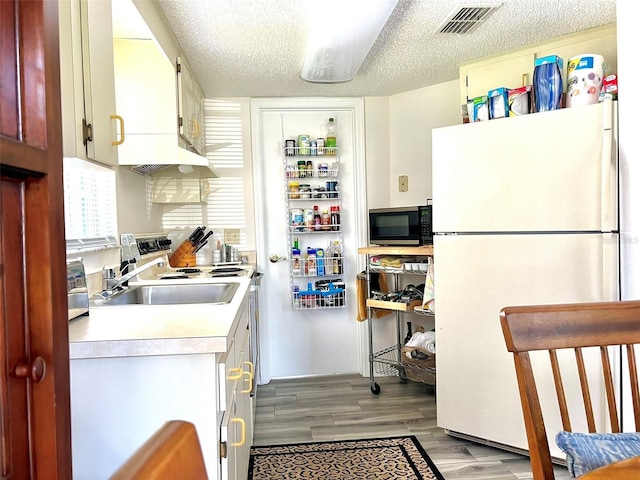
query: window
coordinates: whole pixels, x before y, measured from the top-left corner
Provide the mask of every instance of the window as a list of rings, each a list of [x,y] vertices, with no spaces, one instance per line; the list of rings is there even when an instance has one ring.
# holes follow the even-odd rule
[[[65,223],[67,250],[74,250],[117,245],[116,200],[115,172],[109,168],[100,166],[77,158],[64,158],[64,183]]]
[[[243,146],[242,105],[237,102],[228,100],[209,99],[205,101],[205,137],[207,141],[206,156],[212,166],[220,173],[221,177],[208,180],[210,193],[203,205],[164,206],[162,229],[167,230],[205,225],[220,235],[225,228],[240,229],[240,241],[237,245],[240,249],[247,248],[247,231],[246,220],[247,214],[245,184],[246,171]]]

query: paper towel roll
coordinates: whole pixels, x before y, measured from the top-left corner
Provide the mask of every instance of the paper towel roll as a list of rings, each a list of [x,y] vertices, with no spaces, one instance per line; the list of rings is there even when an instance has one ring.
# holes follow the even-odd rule
[[[570,58],[567,65],[567,87],[566,106],[571,107],[594,104],[598,102],[605,70],[605,64],[603,56],[595,54],[582,54]]]

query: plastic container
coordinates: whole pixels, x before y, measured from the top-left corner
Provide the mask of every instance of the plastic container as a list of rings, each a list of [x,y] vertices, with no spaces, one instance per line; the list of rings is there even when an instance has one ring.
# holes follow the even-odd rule
[[[289,198],[292,199],[300,199],[300,186],[299,182],[289,182],[288,188],[289,194]]]
[[[299,287],[294,285],[293,290],[293,302],[294,308],[300,308],[301,305],[300,300],[300,294]]]
[[[536,112],[543,112],[562,108],[562,100],[563,86],[562,81],[563,59],[554,54],[536,59],[534,64],[533,85]]]
[[[295,276],[300,276],[302,272],[301,265],[301,258],[299,249],[293,247],[292,252],[292,275]]]
[[[566,106],[571,107],[587,105],[598,103],[603,83],[603,80],[606,66],[603,56],[594,54],[583,54],[569,58],[567,66],[567,87]]]

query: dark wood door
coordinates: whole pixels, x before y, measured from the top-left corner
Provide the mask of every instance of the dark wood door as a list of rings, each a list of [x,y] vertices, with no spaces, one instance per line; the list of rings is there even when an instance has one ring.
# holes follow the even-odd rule
[[[71,443],[69,385],[69,363],[62,174],[62,139],[61,134],[57,2],[45,0],[1,0],[0,5],[0,177],[0,350],[3,359],[0,368],[0,478],[5,479],[71,479]]]

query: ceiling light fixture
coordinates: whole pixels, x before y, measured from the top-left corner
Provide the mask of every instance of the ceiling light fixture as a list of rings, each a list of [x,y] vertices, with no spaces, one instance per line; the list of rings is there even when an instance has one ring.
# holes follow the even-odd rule
[[[308,21],[308,47],[301,73],[303,79],[310,82],[329,83],[345,82],[353,79],[395,7],[398,0],[326,0],[320,1],[306,0],[306,17]]]

